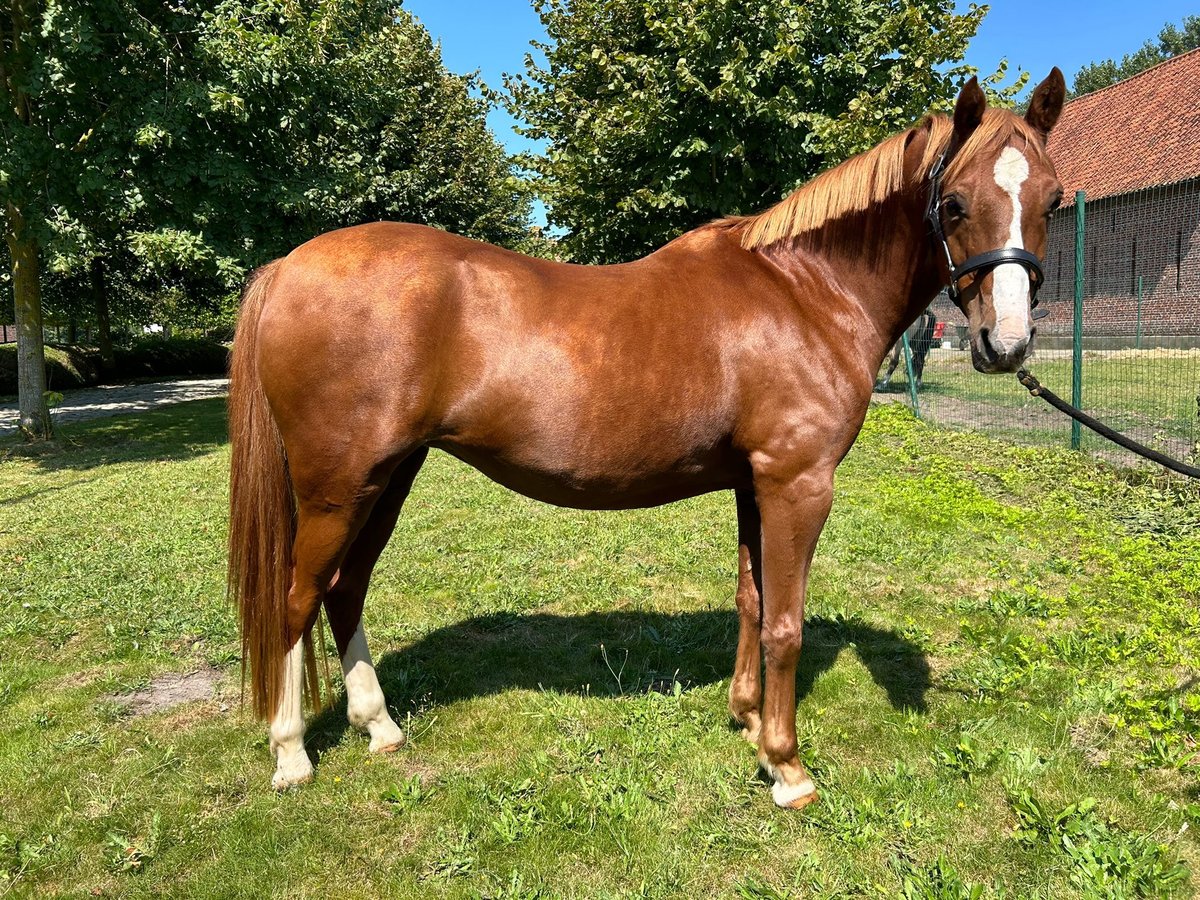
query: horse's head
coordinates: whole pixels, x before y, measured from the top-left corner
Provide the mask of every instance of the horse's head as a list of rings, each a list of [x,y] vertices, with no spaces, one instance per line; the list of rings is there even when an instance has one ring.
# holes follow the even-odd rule
[[[1039,260],[1045,252],[1048,221],[1062,199],[1062,189],[1046,151],[1046,137],[1060,116],[1065,96],[1065,82],[1057,67],[1035,90],[1024,120],[1005,110],[989,109],[975,78],[959,94],[953,117],[953,133],[941,160],[931,174],[929,221],[940,248],[936,249],[953,297],[967,317],[970,327],[973,364],[979,372],[1015,372],[1030,352],[1036,331],[1032,316],[1035,292],[1042,278]]]

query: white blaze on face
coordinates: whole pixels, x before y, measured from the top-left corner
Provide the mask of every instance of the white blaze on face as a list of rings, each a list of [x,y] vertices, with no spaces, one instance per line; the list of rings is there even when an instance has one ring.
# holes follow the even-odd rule
[[[1014,263],[998,265],[993,271],[993,288],[992,299],[996,322],[991,341],[998,351],[1005,352],[1030,338],[1029,299],[1030,279],[1025,267]],[[994,175],[996,183],[1012,202],[1012,217],[1005,247],[1024,249],[1021,218],[1020,190],[1029,173],[1028,163],[1024,155],[1014,147],[1005,147],[994,165]]]

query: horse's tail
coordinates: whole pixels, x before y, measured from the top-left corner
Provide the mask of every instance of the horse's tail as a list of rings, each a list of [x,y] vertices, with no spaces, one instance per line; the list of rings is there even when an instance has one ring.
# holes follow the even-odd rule
[[[271,718],[278,707],[283,681],[283,662],[290,647],[287,617],[287,599],[292,571],[292,551],[295,534],[295,502],[283,443],[259,378],[257,336],[260,316],[278,266],[278,260],[254,272],[245,288],[232,351],[230,367],[229,426],[231,445],[228,593],[239,610],[241,628],[243,697],[248,676],[253,709],[258,718]]]

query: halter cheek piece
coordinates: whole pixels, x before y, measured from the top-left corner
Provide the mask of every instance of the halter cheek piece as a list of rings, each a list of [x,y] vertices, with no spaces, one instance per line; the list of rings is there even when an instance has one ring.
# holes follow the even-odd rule
[[[1002,264],[1014,263],[1023,266],[1028,272],[1030,279],[1031,308],[1037,307],[1037,292],[1045,280],[1040,261],[1034,254],[1019,248],[1004,248],[987,251],[970,257],[958,266],[954,264],[946,238],[941,217],[942,193],[942,182],[947,156],[943,153],[929,174],[930,186],[925,216],[935,242],[943,252],[950,276],[947,288],[950,299],[962,310],[961,293],[958,286],[961,279],[970,274],[991,269]],[[1044,309],[1033,312],[1033,318],[1040,319],[1050,312]]]

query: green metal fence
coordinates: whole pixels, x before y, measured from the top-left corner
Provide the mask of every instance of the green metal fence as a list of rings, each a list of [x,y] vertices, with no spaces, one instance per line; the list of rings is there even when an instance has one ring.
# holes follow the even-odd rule
[[[1038,322],[1037,348],[1027,367],[1050,389],[1135,440],[1188,462],[1200,457],[1200,178],[1116,197],[1091,200],[1069,198],[1052,222],[1044,263],[1047,280],[1038,296],[1049,315]],[[877,398],[918,404],[921,417],[941,425],[978,430],[1018,442],[1074,446],[1131,466],[1140,459],[1080,427],[1025,391],[1012,376],[984,376],[972,370],[964,318],[943,293],[930,307],[943,327],[926,360],[919,393],[912,397],[904,367]]]

